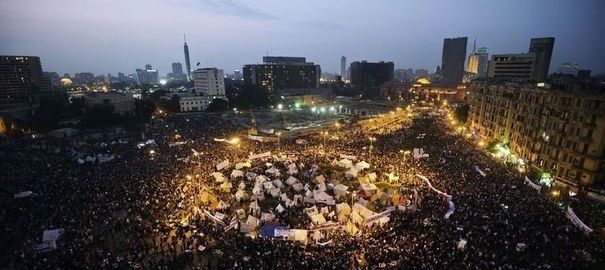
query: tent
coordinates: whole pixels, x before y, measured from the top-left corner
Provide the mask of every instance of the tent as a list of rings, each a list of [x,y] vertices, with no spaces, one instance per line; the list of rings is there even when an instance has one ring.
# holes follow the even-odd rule
[[[225,181],[226,180],[224,175],[222,173],[218,172],[213,172],[215,173],[210,174],[214,177],[215,181],[221,183]]]
[[[340,154],[340,158],[344,159],[355,160],[357,159],[357,157],[353,155],[350,155]]]
[[[303,189],[303,185],[300,183],[298,182],[294,184],[293,183],[292,187],[295,191],[299,192]]]
[[[341,215],[349,216],[351,213],[351,208],[348,204],[343,202],[344,203],[337,204],[336,207],[336,213],[338,213],[339,215],[343,214]]]
[[[289,176],[286,180],[286,184],[291,186],[292,185],[298,181],[298,179],[292,176]]]
[[[37,195],[31,191],[23,191],[25,192],[21,192],[13,195],[15,199],[20,198],[24,198],[32,196],[33,196]]]
[[[273,221],[275,219],[275,215],[270,213],[262,213],[261,216],[261,222]]]
[[[339,166],[340,164],[338,160],[336,159],[335,159],[329,164],[332,166]]]
[[[266,191],[269,191],[275,188],[275,187],[272,182],[265,182],[264,181],[263,186]]]
[[[244,172],[240,170],[236,169],[231,172],[231,178],[235,178],[242,177],[244,176]]]
[[[345,174],[346,177],[349,178],[357,177],[358,173],[358,171],[355,167],[351,167]]]
[[[306,230],[295,229],[291,229],[290,232],[291,238],[293,238],[293,240],[306,244],[307,240],[308,231]]]
[[[255,200],[256,201],[252,201],[249,205],[249,211],[252,213],[250,214],[259,213],[261,209],[260,210],[260,206],[259,206],[257,201]]]
[[[303,197],[300,195],[294,195],[293,201],[295,205],[297,205],[303,202]]]
[[[370,196],[372,194],[377,191],[377,186],[371,183],[365,183],[360,185],[360,189],[363,191],[366,196]]]
[[[277,208],[276,206],[276,211],[280,213],[283,213],[286,209],[280,204],[278,204]]]
[[[322,175],[318,175],[320,176],[315,177],[315,181],[320,184],[325,182],[326,178]]]
[[[389,180],[389,182],[395,182],[399,181],[399,177],[397,176],[392,172],[387,175]]]
[[[271,197],[276,198],[280,196],[281,192],[278,188],[274,188],[269,191],[269,193],[273,196]]]
[[[232,187],[232,186],[231,182],[226,181],[224,182],[220,185],[220,187],[221,191],[226,192],[230,192]]]
[[[284,226],[277,226],[269,225],[265,225],[261,227],[260,232],[260,236],[274,238],[279,237],[283,237],[283,234],[277,233],[276,235],[276,232],[284,231],[288,231],[288,228]]]
[[[347,159],[341,159],[339,162],[339,166],[345,168],[351,168],[352,166],[352,161]]]
[[[263,183],[270,180],[269,178],[263,175],[259,175],[254,178],[256,183]]]
[[[273,181],[272,180],[273,185],[278,188],[280,188],[280,189],[284,187],[284,185],[281,180],[277,179]]]
[[[244,163],[240,163],[242,162],[236,164],[235,167],[238,170],[242,169],[242,168],[246,167],[250,168],[251,167],[251,163],[248,161]]]
[[[52,229],[50,230],[44,230],[43,232],[43,236],[42,241],[44,242],[49,241],[56,242],[61,236],[64,232],[64,229]]]
[[[229,205],[221,200],[218,205],[217,208],[217,209],[222,210],[226,209],[230,206]]]
[[[246,174],[246,178],[249,180],[251,180],[255,179],[258,175],[254,173],[251,172],[247,172]]]
[[[372,172],[372,173],[367,174],[367,179],[368,177],[369,181],[373,182],[376,181],[377,177],[376,173]]]
[[[362,161],[358,162],[355,166],[359,170],[361,171],[365,169],[369,169],[370,168],[370,164],[364,161]]]
[[[354,214],[355,212],[359,213],[359,215],[365,219],[370,217],[375,214],[375,213],[364,206],[358,203],[355,203],[353,206],[353,210]]]
[[[296,174],[298,171],[297,167],[295,163],[290,163],[292,164],[289,164],[287,168],[288,168],[288,174],[293,175],[291,174]]]
[[[238,186],[239,189],[245,189],[246,185],[242,180]]]
[[[216,165],[216,170],[219,171],[229,166],[229,160],[226,160]]]
[[[334,187],[334,191],[335,195],[339,195],[347,193],[348,187],[342,184],[339,184]]]
[[[317,225],[321,225],[325,223],[326,223],[326,221],[325,217],[321,214],[314,214],[309,216],[313,224]]]
[[[350,220],[346,225],[345,227],[345,231],[353,236],[358,234],[359,230]]]
[[[266,172],[275,176],[279,176],[281,174],[278,169],[274,168],[276,167],[271,167],[270,169],[266,170]]]
[[[242,189],[238,189],[238,190],[235,194],[236,201],[239,202],[243,200],[248,197],[248,194]]]
[[[336,204],[335,203],[334,198],[326,193],[322,191],[320,192],[315,194],[313,198],[314,198],[317,203],[322,203],[332,205]]]

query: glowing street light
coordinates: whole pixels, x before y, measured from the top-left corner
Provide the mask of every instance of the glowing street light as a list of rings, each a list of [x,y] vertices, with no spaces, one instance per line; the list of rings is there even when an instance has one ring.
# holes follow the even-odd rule
[[[278,149],[280,150],[281,148],[280,143],[280,139],[282,134],[281,132],[277,132],[276,134],[278,139]]]

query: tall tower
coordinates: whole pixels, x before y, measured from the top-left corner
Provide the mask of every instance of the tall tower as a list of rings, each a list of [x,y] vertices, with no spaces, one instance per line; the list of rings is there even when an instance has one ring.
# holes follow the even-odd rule
[[[347,57],[343,56],[341,58],[341,71],[340,76],[341,74],[341,79],[344,81],[346,78],[346,58]]]
[[[442,78],[442,82],[446,84],[458,84],[462,82],[466,57],[467,37],[461,37],[457,38],[448,38],[444,39],[442,58],[441,72]]]
[[[184,34],[184,50],[185,60],[187,71],[187,79],[188,81],[191,80],[191,67],[190,62],[189,51],[188,46],[186,42],[186,37]]]
[[[546,37],[542,38],[532,38],[530,44],[529,53],[536,53],[536,61],[534,65],[535,77],[534,79],[542,81],[546,79],[548,76],[549,69],[553,50],[555,39],[554,37]]]

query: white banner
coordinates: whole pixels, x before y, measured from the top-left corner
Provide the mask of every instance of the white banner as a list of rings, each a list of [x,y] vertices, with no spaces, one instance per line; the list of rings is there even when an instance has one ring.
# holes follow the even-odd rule
[[[355,160],[357,159],[357,157],[353,155],[350,155],[340,154],[340,158],[342,159]]]
[[[251,155],[250,154],[249,159],[251,159],[251,160],[260,158],[269,157],[271,156],[271,152],[269,151],[267,152],[266,152],[258,154]]]
[[[486,173],[482,171],[479,167],[480,166],[475,165],[474,167],[475,169],[481,176],[486,177]]]
[[[525,183],[536,190],[539,194],[541,190],[541,186],[532,182],[526,175],[525,177]]]
[[[216,217],[206,210],[204,209],[203,211],[205,215],[211,219],[213,221],[222,225],[223,226],[227,225],[220,219]]]
[[[438,193],[442,196],[444,196],[446,202],[448,206],[448,210],[444,216],[445,219],[447,219],[453,214],[455,210],[455,206],[452,200],[452,196],[448,194],[433,187],[429,179],[424,176],[417,174],[416,175],[417,177],[425,181],[430,188],[434,191]]]
[[[580,220],[575,213],[570,207],[567,207],[566,214],[566,216],[572,223],[586,234],[590,234],[593,230]]]

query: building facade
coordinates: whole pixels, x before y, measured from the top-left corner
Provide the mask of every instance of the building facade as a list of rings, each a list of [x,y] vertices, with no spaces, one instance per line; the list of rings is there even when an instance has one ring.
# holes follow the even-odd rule
[[[340,72],[341,80],[345,81],[347,79],[346,72],[346,61],[347,61],[345,56],[342,56],[341,59],[341,70]]]
[[[464,71],[466,56],[467,41],[467,37],[460,37],[456,38],[448,38],[444,39],[443,50],[442,54],[441,77],[441,82],[445,84],[458,84],[463,82]]]
[[[385,61],[378,62],[356,61],[351,63],[350,70],[350,80],[352,85],[358,87],[370,88],[379,87],[385,83],[393,81],[394,75],[394,62],[383,62]]]
[[[501,79],[503,78],[521,80],[535,80],[537,77],[534,69],[535,59],[536,61],[535,54],[531,53],[524,53],[520,54],[502,54],[492,55],[491,61],[489,65],[488,73],[488,77]]]
[[[280,90],[306,88],[316,88],[320,87],[320,82],[321,70],[320,66],[311,62],[307,62],[305,57],[263,56],[263,64],[244,65],[243,72],[244,82],[249,84],[261,86],[270,96],[276,96]]]
[[[203,68],[195,70],[193,73],[194,86],[197,92],[206,96],[219,96],[224,99],[226,95],[225,92],[224,73],[222,69],[212,68]]]
[[[99,92],[88,92],[83,95],[83,97],[88,107],[101,106],[105,106],[107,105],[113,107],[113,113],[124,116],[131,115],[135,115],[135,102],[132,96],[114,92],[109,92],[105,93]]]
[[[151,65],[147,64],[144,69],[136,69],[137,83],[141,85],[144,84],[158,84],[159,82],[159,75],[158,70],[152,69]]]
[[[469,55],[467,65],[467,72],[472,73],[476,75],[476,77],[486,77],[488,70],[488,52],[486,47],[482,47],[475,50]]]
[[[527,162],[541,169],[550,171],[557,181],[568,184],[588,186],[602,184],[605,176],[605,97],[602,90],[570,88],[550,89],[546,87],[539,87],[535,84],[521,84],[506,82],[473,81],[467,99],[470,106],[468,124],[474,134],[490,142],[499,142],[509,146],[512,153]]]
[[[204,111],[212,102],[217,97],[213,96],[188,95],[182,95],[181,93],[179,103],[181,112],[197,112]]]
[[[43,76],[43,74],[39,57],[31,56],[0,56],[0,113],[4,113],[16,118],[23,119],[29,115],[34,114],[40,103],[39,97],[52,91],[52,86],[49,78]]]

